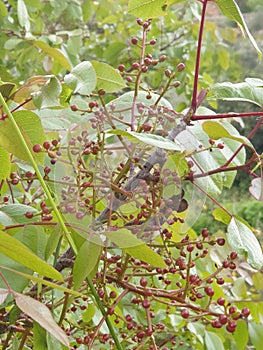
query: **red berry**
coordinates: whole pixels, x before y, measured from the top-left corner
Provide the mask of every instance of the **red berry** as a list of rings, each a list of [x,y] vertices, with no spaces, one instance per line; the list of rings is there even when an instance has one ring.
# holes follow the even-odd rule
[[[229,312],[230,314],[234,314],[237,310],[235,306],[230,306],[229,308]]]
[[[177,70],[180,71],[184,70],[185,68],[185,64],[183,63],[179,63],[177,66]]]
[[[140,64],[137,62],[136,62],[132,64],[132,69],[137,70],[140,68]]]
[[[142,302],[142,306],[146,309],[148,309],[150,306],[150,301],[148,299],[144,299]]]
[[[138,43],[138,38],[134,37],[131,39],[131,42],[133,45],[137,45]]]
[[[164,72],[167,77],[170,77],[172,73],[170,69],[166,69],[165,72]]]
[[[210,297],[212,297],[214,295],[214,291],[212,287],[208,286],[207,285],[204,289],[206,294]]]
[[[44,168],[44,172],[46,175],[50,173],[51,169],[51,168],[47,166]]]
[[[31,212],[27,212],[26,211],[25,216],[30,219],[31,218],[33,217],[33,213]]]
[[[99,95],[103,95],[107,92],[103,89],[100,89],[98,92]]]
[[[220,314],[219,316],[219,320],[222,325],[226,324],[228,319],[226,315],[224,314]]]
[[[155,45],[156,43],[156,39],[153,39],[150,41],[150,45]]]
[[[167,56],[165,55],[161,55],[159,58],[159,62],[164,62],[166,60]]]
[[[224,149],[224,144],[220,143],[216,146],[220,149]]]
[[[122,64],[121,63],[118,67],[118,69],[121,73],[122,72],[125,70],[125,66]]]
[[[237,253],[235,252],[231,252],[230,254],[230,258],[231,260],[235,260],[237,257]]]
[[[215,328],[221,328],[222,326],[222,325],[219,320],[216,319],[212,321],[212,327]]]
[[[222,297],[221,297],[217,299],[217,303],[222,306],[225,304],[225,299]]]
[[[74,111],[78,111],[78,109],[77,105],[74,104],[70,106],[71,110]]]
[[[146,278],[142,277],[140,280],[140,284],[142,287],[146,287],[147,286],[147,282]]]
[[[236,269],[236,264],[235,263],[231,261],[229,264],[229,268],[232,270]]]
[[[125,318],[127,322],[131,322],[132,320],[132,316],[129,314],[128,313],[125,317]]]
[[[223,261],[222,265],[224,268],[228,268],[229,266],[229,262],[227,261]]]
[[[152,59],[147,57],[144,59],[144,64],[148,66],[151,65],[152,61]]]
[[[187,249],[188,252],[192,252],[194,249],[194,245],[193,244],[189,244],[186,249]]]
[[[223,285],[225,281],[224,282],[224,278],[220,277],[219,276],[216,280],[218,285]]]
[[[53,141],[51,142],[53,146],[57,146],[59,142],[57,139],[53,139],[55,140],[51,140]]]
[[[50,142],[46,141],[43,143],[43,147],[47,150],[49,149],[51,145]]]
[[[116,298],[117,295],[115,291],[111,291],[109,295],[109,297],[113,299]]]
[[[201,233],[203,237],[203,238],[207,238],[209,235],[209,230],[206,228],[204,228]]]
[[[249,309],[245,307],[245,308],[242,309],[241,313],[244,317],[248,317],[250,314],[250,310]]]
[[[16,178],[15,178],[11,180],[11,184],[13,185],[17,185],[19,182],[20,181]]]
[[[41,145],[37,144],[36,143],[33,147],[33,151],[36,153],[43,151],[42,150],[42,149]]]
[[[181,316],[186,319],[189,317],[189,311],[186,309],[182,309],[181,312]]]
[[[137,24],[139,25],[143,25],[143,20],[141,18],[137,18]]]
[[[223,246],[225,243],[225,239],[223,238],[219,238],[217,239],[217,243],[219,246]]]
[[[210,145],[214,145],[215,143],[215,141],[211,139],[209,139],[209,141]]]

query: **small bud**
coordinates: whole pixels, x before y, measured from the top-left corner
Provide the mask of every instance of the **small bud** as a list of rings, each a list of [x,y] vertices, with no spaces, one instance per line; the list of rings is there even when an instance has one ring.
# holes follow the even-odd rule
[[[74,111],[78,111],[78,109],[77,105],[74,104],[70,106],[71,110]]]
[[[138,38],[134,37],[131,39],[131,42],[133,45],[137,45],[138,43]]]
[[[177,66],[177,70],[179,71],[183,71],[185,68],[185,64],[183,63],[179,63]]]

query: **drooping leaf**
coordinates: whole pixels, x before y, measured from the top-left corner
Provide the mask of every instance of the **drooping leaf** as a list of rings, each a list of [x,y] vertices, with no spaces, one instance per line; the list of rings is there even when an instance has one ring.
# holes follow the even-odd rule
[[[41,285],[45,285],[53,289],[57,289],[65,293],[66,293],[80,297],[82,296],[82,294],[72,289],[69,289],[62,286],[62,285],[51,282],[46,279],[40,278],[33,275],[28,274],[20,271],[21,270],[16,270],[5,266],[1,266],[0,264],[2,270],[5,270],[9,272],[8,277],[12,274],[15,274],[16,280],[20,276],[30,281],[30,280]],[[17,292],[17,289],[14,289],[11,284],[12,289],[16,290]]]
[[[150,134],[139,133],[130,131],[116,130],[112,130],[108,132],[111,134],[122,135],[124,136],[132,142],[138,143],[139,142],[147,144],[156,147],[172,151],[180,151],[181,149],[180,145],[179,145],[174,142],[164,138],[164,137],[158,135]]]
[[[159,17],[163,16],[167,14],[166,11],[167,7],[171,1],[163,0],[130,0],[129,3],[128,12],[134,15],[143,19],[146,19]],[[175,2],[179,2],[181,1],[177,1]]]
[[[10,292],[6,289],[0,288],[0,305],[5,302],[6,299],[9,293]]]
[[[100,258],[103,244],[101,240],[97,237],[97,242],[85,240],[78,252],[74,265],[73,269],[73,273],[74,289],[77,290],[80,286],[82,282],[93,270],[98,262],[99,258]]]
[[[261,176],[260,178],[256,178],[251,181],[251,186],[249,187],[249,191],[254,198],[259,201],[263,202],[263,180]]]
[[[4,148],[0,146],[0,165],[1,163],[0,172],[0,181],[9,177],[11,170],[11,165],[9,152],[7,152]]]
[[[29,16],[26,5],[25,4],[24,0],[18,0],[17,5],[17,12],[19,24],[26,29],[27,32],[30,28],[30,23]]]
[[[163,260],[160,255],[159,255],[150,248],[141,240],[135,237],[129,230],[125,229],[119,229],[119,230],[108,232],[102,233],[107,237],[108,237],[111,242],[115,244],[124,251],[130,255],[145,262],[157,267],[165,268],[165,264]]]
[[[58,79],[54,76],[52,76],[40,90],[34,93],[32,93],[34,103],[38,109],[50,108],[55,107],[61,107],[60,100],[60,95],[62,91],[62,87],[61,84]]]
[[[242,101],[249,102],[255,104],[261,108],[263,105],[263,80],[261,85],[255,84],[254,80],[250,78],[246,78],[244,82],[233,84],[235,83],[228,82],[218,83],[211,87],[212,99],[217,99],[231,101]]]
[[[38,272],[40,275],[59,280],[63,281],[62,275],[51,266],[34,254],[34,253],[18,240],[2,231],[0,231],[0,252],[4,254],[8,257],[27,267],[33,271]]]
[[[30,317],[35,321],[40,324],[43,328],[51,334],[63,344],[69,348],[69,342],[68,338],[61,328],[57,324],[54,320],[51,314],[49,309],[42,303],[28,296],[22,294],[16,293],[15,296],[15,301],[20,310]]]
[[[78,93],[82,95],[87,95],[91,93],[95,88],[97,83],[97,79],[95,71],[92,65],[89,61],[84,61],[79,64],[72,69],[71,72],[64,77],[64,82],[72,89],[74,93]]]
[[[0,85],[0,92],[3,96],[5,98],[9,97],[11,93],[15,86],[15,84],[13,83],[7,82]]]
[[[232,217],[232,218],[228,226],[227,234],[227,238],[229,243],[235,251],[236,250],[239,254],[244,255],[247,259],[248,263],[255,269],[260,269],[263,264],[263,256],[261,247],[259,243],[254,234],[250,228],[248,224],[247,225],[237,217]]]
[[[96,61],[91,61],[92,65],[95,71],[97,78],[97,82],[96,89],[98,90],[102,89],[109,93],[117,91],[122,89],[126,87],[126,84],[120,74],[118,70],[115,69],[109,65],[105,63]]]
[[[262,53],[253,37],[248,28],[243,15],[238,5],[235,0],[215,0],[215,1],[218,5],[224,15],[233,20],[237,22],[245,33],[246,33],[252,44],[256,50],[260,58],[262,57]]]
[[[218,335],[213,332],[207,331],[205,331],[205,341],[206,349],[213,350],[223,350],[225,349],[223,343],[221,339]]]
[[[204,131],[208,134],[211,139],[217,140],[223,138],[229,138],[236,141],[253,148],[253,146],[250,141],[246,138],[240,135],[235,136],[226,129],[222,123],[213,121],[204,121],[202,125]]]
[[[41,144],[45,141],[45,136],[41,122],[40,118],[36,114],[31,111],[17,111],[12,114],[18,126],[21,131],[26,142],[31,151],[34,144]],[[30,160],[21,142],[18,138],[13,126],[8,117],[4,120],[0,121],[0,145],[10,153],[14,154],[17,157],[24,160]],[[43,163],[44,158],[45,154],[41,152],[39,153],[34,153],[32,150],[32,153],[36,160],[39,164]]]
[[[54,59],[56,61],[64,68],[68,70],[72,69],[71,68],[71,65],[65,55],[59,50],[55,48],[50,47],[48,44],[42,41],[31,41],[32,45],[38,48]]]
[[[250,339],[253,346],[256,350],[260,350],[262,349],[263,339],[262,324],[260,323],[253,322],[249,322],[248,326]]]

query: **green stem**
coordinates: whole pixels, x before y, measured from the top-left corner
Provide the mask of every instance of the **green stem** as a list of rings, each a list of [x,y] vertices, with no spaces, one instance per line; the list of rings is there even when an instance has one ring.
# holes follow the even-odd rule
[[[0,102],[3,107],[4,112],[6,113],[17,135],[17,137],[21,143],[35,171],[37,177],[46,195],[50,202],[50,204],[55,214],[69,244],[75,255],[77,253],[77,249],[73,240],[66,226],[62,216],[51,194],[47,185],[40,172],[37,164],[32,153],[25,140],[21,131],[16,122],[5,101],[1,93],[0,94]]]

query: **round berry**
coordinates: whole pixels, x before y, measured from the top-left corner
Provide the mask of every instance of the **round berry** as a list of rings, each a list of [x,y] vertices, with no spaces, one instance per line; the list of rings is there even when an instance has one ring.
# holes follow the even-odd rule
[[[179,63],[177,66],[177,70],[179,71],[183,71],[185,68],[185,64],[183,63]]]
[[[33,217],[33,213],[31,212],[26,212],[25,214],[26,218],[30,218],[29,219]]]
[[[156,43],[156,39],[153,39],[150,41],[150,45],[155,45]]]
[[[222,306],[225,304],[225,299],[222,297],[221,297],[217,299],[217,303]]]
[[[225,243],[225,239],[223,238],[218,238],[217,241],[216,241],[219,246],[223,246]]]
[[[241,313],[244,317],[248,317],[250,314],[250,310],[249,309],[245,307],[245,308],[242,309]]]
[[[231,260],[235,260],[237,257],[237,252],[233,252],[235,251],[231,252],[229,257],[230,257]]]
[[[189,317],[189,311],[186,309],[182,309],[181,312],[181,316],[186,319]]]
[[[43,146],[47,151],[51,146],[50,142],[46,141],[43,143]]]
[[[187,245],[187,248],[186,248],[188,252],[192,252],[194,249],[194,245],[192,244]]]
[[[137,45],[138,43],[138,38],[134,37],[131,39],[131,42],[133,45]]]
[[[33,151],[36,153],[38,153],[42,151],[42,149],[41,145],[37,144],[36,143],[33,147]]]
[[[204,289],[206,294],[210,297],[212,297],[214,295],[214,291],[212,287],[208,286],[207,285]]]
[[[224,314],[220,314],[219,316],[219,320],[222,325],[226,324],[228,320],[227,316]]]
[[[125,66],[122,64],[121,63],[118,67],[118,69],[121,73],[122,72],[125,70]]]
[[[216,146],[220,149],[224,149],[224,144],[220,143]]]
[[[165,71],[165,75],[168,77],[170,77],[172,73],[170,69],[166,69]]]
[[[209,230],[206,228],[204,228],[201,232],[203,238],[207,238],[209,235]]]
[[[229,312],[230,314],[234,314],[237,310],[235,306],[230,306],[229,308]]]
[[[164,62],[166,60],[167,56],[165,55],[161,55],[159,58],[159,62]]]
[[[78,109],[77,105],[74,104],[70,106],[71,110],[74,111],[78,111]]]
[[[140,68],[140,64],[137,62],[136,62],[132,64],[132,69],[137,70]]]
[[[144,299],[142,302],[142,304],[143,308],[148,309],[150,306],[150,301],[148,299]]]
[[[215,328],[221,328],[222,326],[221,322],[218,320],[216,319],[212,321],[212,327]]]
[[[142,287],[146,287],[147,286],[147,282],[146,278],[142,277],[140,280],[140,284]]]

